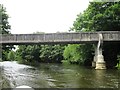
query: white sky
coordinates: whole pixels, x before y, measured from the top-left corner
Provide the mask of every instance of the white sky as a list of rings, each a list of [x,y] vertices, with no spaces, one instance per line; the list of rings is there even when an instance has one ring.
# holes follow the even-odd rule
[[[16,34],[27,34],[39,31],[40,32],[54,33],[59,31],[60,32],[64,32],[68,31],[73,24],[73,20],[74,22],[77,16],[75,16],[87,8],[89,3],[89,0],[3,0],[1,1],[0,1],[6,8],[7,12],[10,17],[9,22],[11,26],[11,33]]]

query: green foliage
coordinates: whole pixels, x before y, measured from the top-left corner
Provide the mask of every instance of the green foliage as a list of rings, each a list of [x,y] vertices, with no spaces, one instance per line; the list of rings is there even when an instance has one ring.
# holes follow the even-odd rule
[[[14,51],[10,51],[8,54],[8,60],[13,61],[15,60],[15,52]]]
[[[21,45],[17,47],[20,48],[16,51],[17,57],[16,57],[19,62],[21,63],[34,62],[34,60],[39,61],[39,49],[42,48],[38,45]]]
[[[120,71],[120,53],[117,57],[118,62],[116,66]]]
[[[2,6],[4,5],[0,4],[0,34],[10,34],[10,30],[11,26],[9,24],[8,19],[9,17],[7,13],[6,15],[6,9]],[[1,52],[0,50],[1,53],[2,51],[2,55],[0,55],[0,59],[1,57],[3,61],[6,60],[7,60],[7,54],[13,47],[14,46],[6,45],[0,45]]]
[[[56,62],[60,63],[63,58],[62,53],[63,55],[64,46],[60,45],[21,45],[17,48],[20,48],[16,51],[17,55],[17,58],[20,63],[27,63],[32,62],[30,63],[37,62],[48,62],[46,63]]]
[[[117,59],[120,64],[120,55],[119,56],[118,54]]]
[[[0,21],[0,33],[3,34],[9,34],[10,32],[9,31],[11,27],[10,26],[8,22],[8,20],[9,16],[6,14],[6,10],[3,6],[3,5],[0,4],[0,18],[1,16]]]
[[[82,32],[91,31],[120,31],[120,5],[120,1],[118,2],[90,2],[90,3],[88,7],[84,12],[79,14],[76,19],[73,24],[73,27],[70,29],[77,32],[84,31]],[[106,63],[108,67],[115,66],[117,62],[117,55],[120,51],[120,43],[104,43],[103,49],[103,53],[105,57]],[[92,58],[92,54],[87,55],[88,52],[90,53],[92,53],[92,52],[91,48],[94,48],[93,47],[93,46],[90,48],[88,47],[87,47],[87,43],[86,46],[83,47],[81,47],[82,52],[84,52],[84,54],[82,54],[83,59],[84,59],[88,60],[91,56]],[[83,49],[86,48],[89,48],[87,49]],[[86,50],[88,51],[87,53]],[[88,56],[85,56],[86,55]]]
[[[41,61],[46,62],[59,62],[60,63],[63,58],[62,53],[63,55],[64,46],[60,45],[43,45],[40,47],[42,47],[40,51],[40,55]]]
[[[66,45],[63,55],[65,59],[65,60],[69,60],[70,63],[78,63],[79,60],[81,56],[80,55],[79,49],[80,45],[76,44],[70,45],[70,43],[67,47]]]
[[[89,6],[84,12],[84,13],[77,15],[76,21],[74,21],[73,27],[71,29],[78,32],[79,31],[109,31],[107,30],[115,31],[119,31],[120,23],[119,25],[120,21],[120,15],[119,17],[120,8],[120,2],[91,2]]]
[[[91,52],[93,51],[89,51],[93,49],[91,49],[92,47],[92,45],[86,45],[74,44],[70,45],[70,43],[67,47],[66,45],[63,55],[65,59],[66,60],[70,62],[68,63],[72,63],[75,64],[73,63],[78,64],[83,64],[81,65],[86,64],[88,65],[89,63],[86,62],[90,60],[91,62],[92,54]],[[64,60],[63,62],[65,62]],[[87,59],[88,58],[90,59]]]

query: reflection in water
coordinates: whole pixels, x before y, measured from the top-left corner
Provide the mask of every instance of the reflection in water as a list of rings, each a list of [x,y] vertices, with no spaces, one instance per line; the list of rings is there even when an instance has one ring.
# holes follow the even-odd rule
[[[10,83],[13,88],[17,86],[26,85],[27,85],[34,88],[117,88],[118,86],[118,74],[117,70],[98,70],[90,69],[82,67],[80,67],[76,65],[71,65],[53,64],[40,64],[38,68],[38,66],[34,67],[26,65],[18,64],[15,62],[1,62],[0,65],[1,68],[3,68],[2,73],[10,82]]]
[[[107,84],[103,82],[106,82],[103,80],[107,80],[107,78],[105,78],[106,72],[106,70],[96,70],[95,73],[95,79],[94,79],[97,85],[99,85],[99,87],[104,88],[104,84],[105,85]]]

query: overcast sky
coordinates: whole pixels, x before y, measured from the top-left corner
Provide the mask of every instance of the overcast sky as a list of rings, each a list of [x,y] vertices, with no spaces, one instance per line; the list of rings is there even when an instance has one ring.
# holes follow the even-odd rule
[[[76,15],[83,11],[88,7],[89,1],[90,0],[3,0],[1,1],[0,1],[6,8],[8,15],[10,16],[9,21],[9,22],[11,26],[11,33],[16,34],[27,34],[39,31],[40,32],[54,33],[55,32],[63,32],[68,31],[71,26],[72,28],[73,22],[75,20],[77,16]]]

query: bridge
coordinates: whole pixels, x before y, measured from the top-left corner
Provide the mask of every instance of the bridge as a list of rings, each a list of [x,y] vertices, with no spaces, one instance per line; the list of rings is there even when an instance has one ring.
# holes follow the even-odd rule
[[[106,32],[108,31],[104,32],[106,31],[102,32],[87,32],[71,33],[53,33],[37,34],[18,34],[4,35],[0,35],[0,44],[4,44],[2,45],[6,44],[9,45],[11,44],[15,45],[24,44],[48,44],[52,43],[55,44],[55,43],[59,44],[66,43],[68,44],[75,43],[73,44],[78,43],[93,43],[98,42],[99,38],[99,35],[97,35],[101,33],[103,37],[103,41],[106,42],[113,42],[120,41],[120,32],[118,31]]]
[[[0,36],[0,44],[5,45],[16,45],[33,44],[72,44],[72,43],[74,44],[79,43],[77,44],[82,43],[91,43],[95,44],[96,48],[95,46],[95,54],[92,64],[93,67],[95,67],[95,69],[106,69],[106,64],[104,60],[104,56],[102,54],[102,50],[103,42],[120,42],[120,31],[101,31],[99,32],[86,32],[70,33],[52,33],[36,34],[17,34],[3,35],[5,34],[1,35]]]

